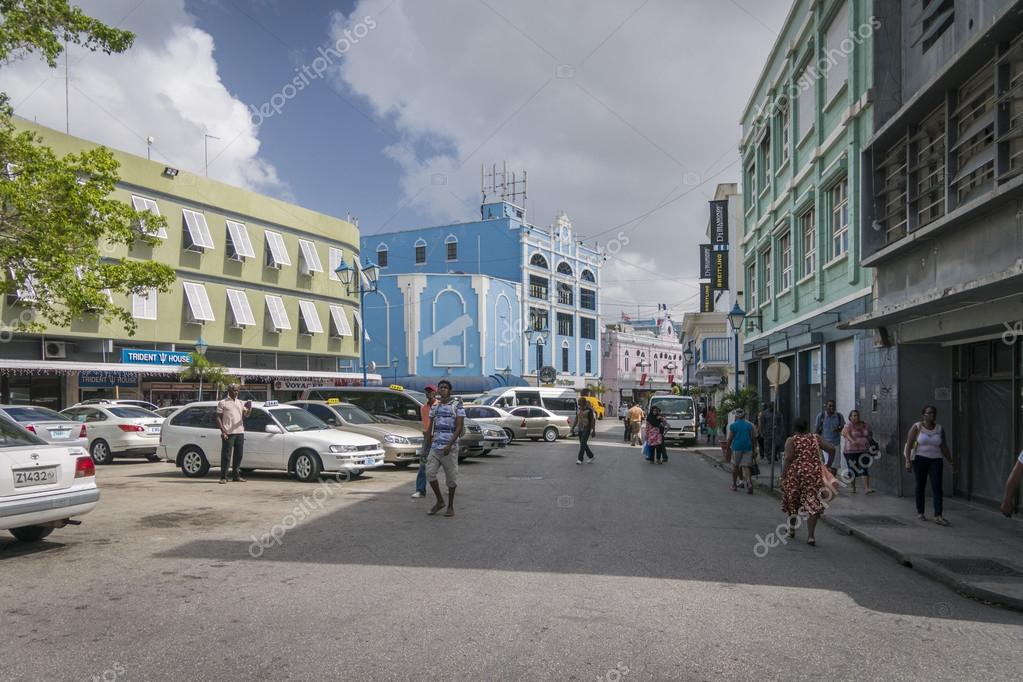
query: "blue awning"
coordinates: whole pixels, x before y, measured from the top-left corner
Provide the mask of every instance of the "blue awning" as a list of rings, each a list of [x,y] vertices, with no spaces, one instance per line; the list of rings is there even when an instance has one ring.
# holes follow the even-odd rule
[[[428,385],[436,385],[440,380],[445,379],[451,382],[454,394],[481,393],[497,388],[523,386],[530,385],[520,376],[495,374],[488,376],[414,376],[398,377],[397,383],[408,389],[422,391]]]

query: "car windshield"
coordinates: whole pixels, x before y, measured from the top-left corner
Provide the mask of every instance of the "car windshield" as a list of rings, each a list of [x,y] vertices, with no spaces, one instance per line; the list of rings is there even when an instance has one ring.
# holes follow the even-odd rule
[[[413,398],[417,401],[422,405],[426,403],[426,397],[425,393],[413,390],[406,390],[405,393]]]
[[[0,448],[32,446],[39,445],[46,445],[45,441],[22,428],[8,419],[4,418],[0,418]]]
[[[651,407],[659,407],[663,416],[667,418],[684,419],[690,419],[694,417],[693,404],[691,398],[675,398],[659,399],[652,401]]]
[[[19,406],[17,407],[8,407],[4,409],[8,416],[15,421],[22,423],[45,421],[72,421],[66,416],[47,408],[32,406]]]
[[[317,417],[306,411],[297,407],[285,408],[283,407],[269,410],[272,415],[279,421],[286,431],[293,432],[328,429],[330,427]]]
[[[343,405],[334,408],[342,417],[346,421],[352,424],[369,424],[376,423],[378,420],[368,413],[356,406],[352,405]]]
[[[139,407],[127,406],[111,406],[106,408],[108,411],[116,417],[129,419],[152,418],[157,416],[153,412]]]

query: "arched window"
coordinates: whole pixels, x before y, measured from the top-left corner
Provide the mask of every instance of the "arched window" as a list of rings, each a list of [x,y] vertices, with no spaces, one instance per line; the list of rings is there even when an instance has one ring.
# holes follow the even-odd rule
[[[427,245],[424,239],[420,238],[415,243],[415,264],[425,264],[427,256]]]
[[[433,365],[439,367],[464,367],[466,363],[467,347],[467,337],[465,329],[452,333],[448,330],[458,327],[456,323],[465,315],[466,303],[462,295],[452,288],[441,290],[433,300],[433,336],[440,334],[445,338],[437,338],[438,344],[433,351]]]
[[[388,267],[388,256],[389,250],[386,244],[381,243],[377,248],[376,252],[377,260],[377,265],[382,268]]]
[[[530,265],[541,268],[546,269],[550,269],[547,260],[539,253],[534,253],[530,260]]]
[[[581,274],[581,280],[589,282],[595,282],[595,278],[592,272],[588,269],[584,269]]]
[[[567,339],[562,341],[561,354],[561,371],[566,373],[570,372],[570,345]]]
[[[573,276],[573,271],[570,265],[565,261],[563,261],[558,264],[557,268],[557,272],[562,275]]]
[[[446,261],[455,261],[458,257],[458,239],[453,234],[447,236],[445,240],[446,250]]]

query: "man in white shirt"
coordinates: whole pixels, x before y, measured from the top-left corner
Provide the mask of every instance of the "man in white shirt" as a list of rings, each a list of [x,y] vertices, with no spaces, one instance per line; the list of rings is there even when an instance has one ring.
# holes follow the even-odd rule
[[[246,482],[240,475],[240,467],[243,455],[244,429],[244,418],[250,416],[252,407],[251,401],[247,401],[243,404],[238,398],[239,388],[236,384],[232,384],[227,387],[227,397],[219,402],[216,409],[217,422],[221,432],[222,441],[221,458],[221,471],[220,484],[226,484],[227,480],[229,465],[232,465],[233,478],[234,482]]]

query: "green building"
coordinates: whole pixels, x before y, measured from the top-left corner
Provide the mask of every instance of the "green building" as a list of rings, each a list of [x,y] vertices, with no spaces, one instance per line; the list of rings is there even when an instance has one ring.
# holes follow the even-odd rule
[[[139,398],[160,404],[175,404],[197,399],[197,385],[178,381],[177,372],[200,338],[208,344],[207,358],[228,367],[244,384],[249,397],[289,399],[305,386],[362,380],[358,365],[361,322],[357,296],[349,296],[333,271],[341,261],[358,262],[359,232],[351,223],[115,150],[122,177],[114,196],[140,209],[158,212],[169,222],[158,246],[138,245],[127,254],[125,246],[101,245],[106,256],[160,261],[176,269],[177,279],[169,292],[116,301],[131,310],[138,329],[130,338],[119,324],[106,324],[93,315],[80,318],[68,328],[47,329],[41,334],[11,333],[15,321],[32,318],[33,293],[30,286],[0,302],[5,344],[0,344],[0,402],[35,403],[59,409],[82,399],[100,397]],[[78,152],[96,144],[22,121],[18,125],[39,133],[58,154]],[[214,391],[207,386],[202,398],[214,398]]]
[[[837,329],[838,324],[869,311],[871,284],[869,273],[860,266],[858,218],[862,144],[871,136],[872,35],[878,27],[871,15],[871,3],[864,0],[796,0],[742,115],[742,142],[744,213],[740,238],[743,294],[739,298],[747,313],[744,353],[748,383],[759,387],[765,400],[771,396],[765,370],[773,360],[788,365],[791,379],[779,389],[776,398],[787,426],[796,415],[814,420],[826,399],[835,399],[844,414],[855,406],[856,343],[870,342],[869,334]]]

